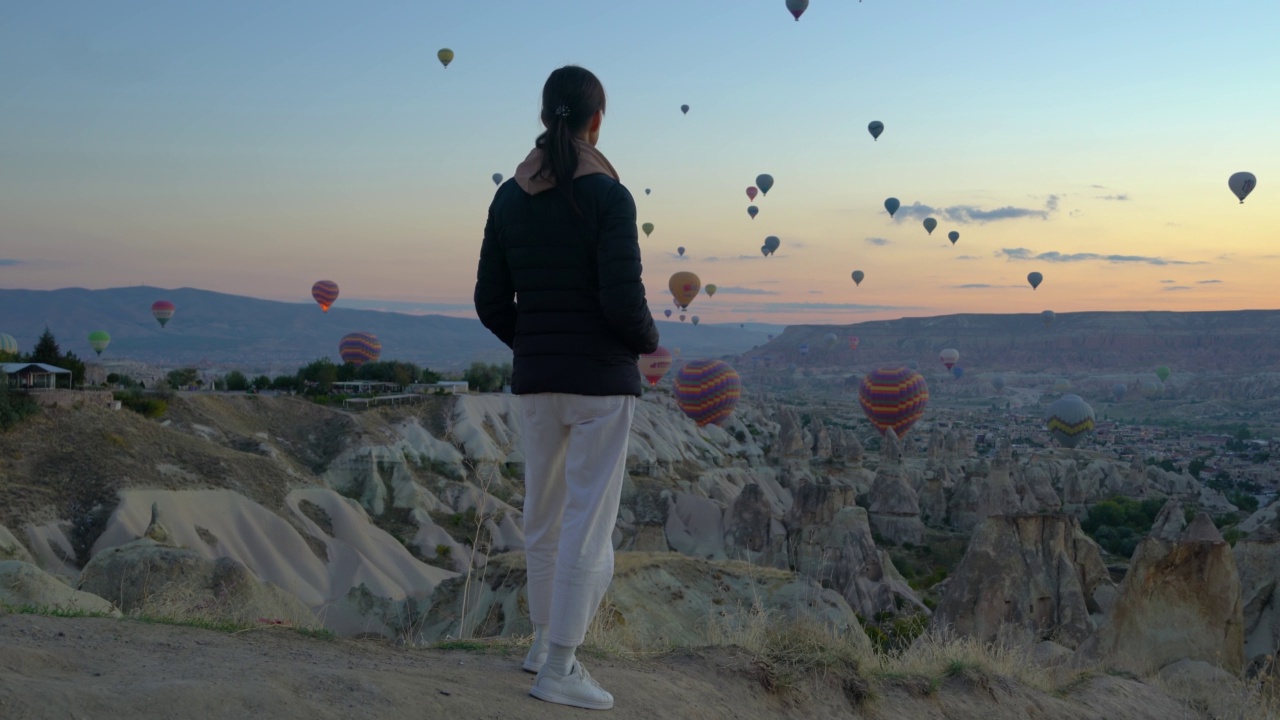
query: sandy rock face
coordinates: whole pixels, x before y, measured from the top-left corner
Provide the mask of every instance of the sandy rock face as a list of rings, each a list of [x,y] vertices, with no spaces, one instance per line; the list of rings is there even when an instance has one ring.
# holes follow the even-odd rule
[[[1058,643],[1074,649],[1095,630],[1091,614],[1102,610],[1110,580],[1096,545],[1082,532],[1076,519],[1068,515],[989,516],[978,528],[951,580],[933,619],[934,628],[949,628],[960,634],[994,642],[1004,631],[1030,635],[1032,640],[1055,639]]]
[[[35,561],[27,549],[2,525],[0,525],[0,561],[13,560],[28,563],[34,563]]]
[[[752,624],[791,619],[806,619],[823,623],[870,649],[870,643],[848,604],[839,594],[795,573],[731,561],[719,563],[673,554],[627,553],[616,554],[614,579],[599,611],[592,632],[617,633],[636,645],[676,643],[697,645],[707,643],[709,633],[731,633]],[[492,558],[482,579],[473,578],[468,588],[462,577],[443,584],[433,600],[433,607],[422,623],[418,640],[430,642],[448,637],[489,637],[533,632],[528,620],[525,562],[523,553],[512,553]]]
[[[59,610],[98,613],[120,618],[121,612],[108,601],[96,595],[74,589],[56,577],[28,562],[8,560],[0,562],[0,604],[15,607],[31,606],[45,608],[55,608]]]
[[[879,535],[893,543],[900,544],[909,542],[918,544],[923,541],[925,527],[921,519],[917,495],[905,479],[901,459],[901,444],[893,430],[889,429],[885,432],[882,442],[881,460],[870,494],[870,518],[872,526]]]
[[[162,617],[195,617],[235,623],[253,623],[262,618],[304,627],[314,627],[320,625],[314,615],[295,598],[276,586],[261,582],[242,564],[230,558],[207,559],[192,550],[162,545],[148,538],[142,539],[99,553],[92,558],[82,573],[80,589],[115,602],[125,613],[135,612]]]
[[[1149,536],[1136,549],[1113,611],[1078,652],[1081,659],[1100,660],[1138,672],[1148,672],[1182,659],[1201,660],[1238,675],[1244,665],[1244,627],[1241,588],[1236,561],[1228,544],[1221,538],[1208,515],[1201,512],[1175,543]]]
[[[1275,656],[1280,648],[1280,592],[1276,592],[1280,584],[1280,534],[1268,527],[1264,527],[1253,535],[1239,541],[1233,549],[1240,579],[1245,639],[1245,660],[1251,667],[1263,663],[1268,656]]]

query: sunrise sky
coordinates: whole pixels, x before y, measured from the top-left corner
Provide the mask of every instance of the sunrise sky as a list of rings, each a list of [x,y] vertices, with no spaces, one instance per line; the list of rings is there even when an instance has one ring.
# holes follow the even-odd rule
[[[92,2],[0,3],[0,288],[184,286],[306,303],[313,280],[334,279],[343,289],[338,305],[469,316],[478,248],[496,171],[508,177],[533,144],[542,82],[554,67],[575,62],[597,73],[610,99],[600,144],[656,231],[641,240],[650,305],[658,315],[671,304],[666,281],[674,270],[692,270],[720,290],[690,307],[706,322],[834,323],[959,312],[1276,308],[1280,258],[1274,238],[1280,222],[1280,3],[1268,1],[815,0],[797,23],[780,0],[554,0],[211,2]],[[1258,188],[1242,206],[1227,189],[1227,177],[1242,169],[1258,175]],[[766,171],[777,181],[751,221],[745,188]],[[767,234],[781,237],[781,249],[766,259],[758,251]],[[881,205],[891,195],[904,205],[892,221]],[[435,58],[442,46],[457,53],[447,70]],[[875,143],[865,128],[874,119],[887,127]],[[1034,293],[1024,278],[1033,269],[1046,277]],[[920,224],[930,214],[940,222],[931,237]],[[867,274],[859,288],[849,278],[854,268]]]

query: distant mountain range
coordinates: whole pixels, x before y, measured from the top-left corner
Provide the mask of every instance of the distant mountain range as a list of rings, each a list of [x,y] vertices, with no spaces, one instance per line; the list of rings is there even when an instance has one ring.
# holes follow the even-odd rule
[[[0,331],[14,336],[23,351],[30,351],[46,326],[53,332],[63,350],[70,350],[86,360],[95,358],[86,338],[91,331],[106,330],[112,339],[101,360],[130,360],[167,366],[190,365],[236,367],[249,371],[285,371],[323,356],[338,360],[338,343],[346,333],[361,331],[375,333],[382,345],[382,359],[411,361],[425,367],[442,370],[463,368],[474,361],[509,362],[511,352],[476,320],[435,315],[417,315],[345,308],[339,303],[325,313],[314,303],[286,303],[191,288],[167,289],[141,286],[98,290],[71,288],[48,291],[0,289]],[[770,333],[782,333],[783,326],[691,324],[658,319],[664,346],[681,348],[684,357],[734,355],[766,342]],[[176,314],[163,329],[151,315],[151,304],[161,298],[176,304]]]
[[[868,322],[844,326],[803,325],[790,327],[768,345],[749,352],[741,363],[794,363],[801,367],[844,365],[861,369],[880,364],[902,364],[913,360],[930,372],[942,369],[938,352],[947,347],[960,351],[959,365],[967,372],[1010,371],[1066,372],[1088,370],[1149,373],[1162,364],[1176,371],[1280,372],[1280,309],[1200,312],[1095,312],[1059,313],[1048,327],[1039,314],[967,314]],[[859,337],[857,350],[850,350],[849,336]],[[834,343],[828,344],[828,332],[836,335]],[[801,354],[801,345],[808,345],[808,354]]]

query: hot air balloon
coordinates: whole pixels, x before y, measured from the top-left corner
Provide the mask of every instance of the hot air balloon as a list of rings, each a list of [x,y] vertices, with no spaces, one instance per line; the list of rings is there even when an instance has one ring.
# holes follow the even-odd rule
[[[900,206],[900,202],[897,198],[891,197],[884,200],[884,206],[892,218]]]
[[[709,297],[713,297],[716,292],[718,288],[715,284],[708,284],[705,288],[705,292]]]
[[[905,435],[923,415],[929,399],[927,384],[920,374],[906,367],[882,367],[868,373],[861,381],[858,392],[861,406],[865,415],[881,434],[891,428],[899,436]]]
[[[767,248],[770,255],[774,254],[780,246],[780,239],[776,236],[768,236],[765,240],[765,247]]]
[[[320,306],[324,312],[328,311],[339,295],[339,290],[338,286],[335,282],[328,280],[322,280],[315,283],[312,288],[312,295],[315,300]]]
[[[339,344],[339,354],[343,361],[358,367],[367,362],[377,362],[380,356],[381,348],[380,342],[374,334],[365,332],[356,332],[348,334],[342,338]]]
[[[493,175],[491,176],[495,186],[500,186],[504,176],[500,173],[493,173]]]
[[[756,217],[758,213],[758,209],[756,205],[751,205],[747,208],[747,212],[752,219]]]
[[[865,277],[865,273],[860,270],[854,270],[851,275],[852,278],[856,286],[860,284]]]
[[[849,336],[849,346],[850,350],[856,351],[860,343],[858,336]]]
[[[957,365],[951,368],[951,373],[956,379],[960,379],[963,375],[964,371],[962,367]]]
[[[681,246],[677,248],[677,252],[679,256],[683,257],[685,253],[685,247]]]
[[[110,343],[110,335],[104,331],[93,331],[88,336],[89,344],[99,357]]]
[[[949,348],[941,351],[940,356],[940,360],[949,371],[958,361],[959,352],[955,349]]]
[[[647,223],[642,224],[641,228],[647,237],[649,237],[654,229],[653,223],[645,222]]]
[[[1043,322],[1046,327],[1050,326],[1054,321],[1057,315],[1051,310],[1045,310],[1040,314]]]
[[[829,332],[824,335],[824,341],[828,348],[833,348],[835,345],[838,339],[835,333]]]
[[[910,370],[918,371],[919,367],[919,363],[915,360],[910,360],[912,361],[908,361],[907,366]]]
[[[936,219],[929,217],[931,218],[926,218],[923,222],[924,227],[930,235],[937,225]]]
[[[800,17],[805,11],[809,4],[809,0],[786,0],[786,6],[798,23]]]
[[[759,174],[756,179],[756,186],[763,195],[767,196],[767,194],[774,184],[774,178],[769,174]]]
[[[682,104],[680,108],[682,112],[682,114],[687,114],[689,110],[689,105],[685,104]]]
[[[1003,390],[1006,384],[1004,376],[1000,375],[996,375],[991,378],[991,383],[994,389],[999,392]]]
[[[645,188],[645,194],[648,195],[651,193],[651,189],[649,188]]]
[[[699,324],[700,320],[699,316],[694,315],[690,319],[693,325],[695,326]]]
[[[1046,412],[1046,423],[1051,436],[1064,448],[1075,448],[1095,429],[1095,412],[1079,395],[1067,394],[1050,404]]]
[[[687,362],[680,370],[674,382],[675,397],[680,409],[700,427],[710,424],[721,425],[731,417],[741,394],[741,381],[735,370],[725,362],[717,360],[703,359]]]
[[[1229,181],[1229,188],[1236,196],[1242,205],[1247,196],[1249,195],[1256,185],[1256,178],[1252,173],[1246,172],[1237,172],[1230,176]]]
[[[672,310],[667,308],[664,312],[665,317],[670,318],[672,314]]]
[[[1112,393],[1117,401],[1122,400],[1127,393],[1127,384],[1116,382],[1111,387]]]
[[[749,199],[749,201],[753,202],[759,191],[755,186],[750,186],[746,188],[746,193]]]
[[[11,335],[4,333],[0,333],[0,353],[15,355],[19,353],[19,347],[15,338]]]
[[[682,271],[673,274],[669,280],[669,288],[681,310],[686,310],[701,288],[701,282],[697,275],[691,272]]]
[[[668,372],[672,365],[672,353],[664,347],[660,346],[652,353],[640,355],[638,361],[638,367],[641,374],[652,386],[656,386],[662,377]]]
[[[953,245],[959,240],[960,234],[956,231],[950,231],[948,234],[948,238]]]
[[[159,323],[162,328],[166,326],[168,321],[171,319],[176,309],[172,302],[164,300],[159,300],[152,304],[151,309],[153,316]]]
[[[1055,393],[1061,394],[1068,392],[1072,387],[1071,382],[1065,378],[1056,378],[1050,389]]]
[[[1163,393],[1164,387],[1162,383],[1154,380],[1143,381],[1140,387],[1141,392],[1143,396],[1149,399],[1153,399],[1157,398]]]
[[[679,320],[682,322],[686,321],[686,316],[685,314],[681,314],[680,316],[679,314]]]
[[[1032,272],[1028,274],[1027,279],[1033,290],[1037,288],[1044,278],[1040,272]]]
[[[769,254],[769,250],[767,246],[762,245],[761,248],[762,255],[766,256],[766,258]]]
[[[807,343],[803,343],[798,346],[799,353],[803,356],[807,355],[809,351],[809,346]]]
[[[446,69],[454,58],[454,53],[451,49],[443,48],[438,51],[437,56],[439,60]]]
[[[884,124],[879,121],[872,121],[868,126],[868,130],[874,140],[878,140],[878,138],[884,129]]]
[[[1169,366],[1159,366],[1156,370],[1156,375],[1160,378],[1161,382],[1166,382],[1171,373]]]

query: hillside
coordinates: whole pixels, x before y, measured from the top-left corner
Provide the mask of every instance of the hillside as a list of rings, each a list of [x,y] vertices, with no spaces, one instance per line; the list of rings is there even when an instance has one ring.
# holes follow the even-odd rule
[[[422,316],[342,307],[341,300],[326,314],[313,302],[286,303],[189,288],[169,289],[141,286],[98,290],[71,288],[47,291],[0,289],[0,331],[14,336],[23,350],[30,350],[47,325],[66,349],[85,357],[94,357],[86,339],[89,332],[105,329],[113,338],[102,360],[125,359],[163,365],[195,364],[237,367],[248,371],[293,368],[322,356],[338,359],[337,346],[344,334],[357,331],[373,332],[381,340],[383,359],[405,360],[435,369],[461,369],[476,360],[498,362],[510,359],[510,351],[476,320],[435,315]],[[662,320],[659,324],[665,345],[696,355],[732,355],[766,341],[769,330],[681,323]],[[163,330],[151,315],[150,306],[157,299],[168,299],[178,307],[174,317]],[[652,307],[661,308],[667,298],[659,297]]]
[[[1059,313],[1047,328],[1038,314],[966,314],[869,322],[840,326],[808,325],[791,327],[768,344],[747,353],[748,362],[795,363],[803,367],[841,365],[870,368],[874,364],[917,362],[930,371],[940,367],[938,353],[946,347],[960,350],[960,365],[968,371],[1031,371],[1054,372],[1100,370],[1149,373],[1160,365],[1169,365],[1175,373],[1183,370],[1253,373],[1269,370],[1280,360],[1280,309],[1212,312],[1097,312]],[[849,350],[849,335],[860,338],[857,350]],[[833,332],[837,339],[831,348],[823,338]],[[807,356],[800,353],[802,343],[810,346]]]

